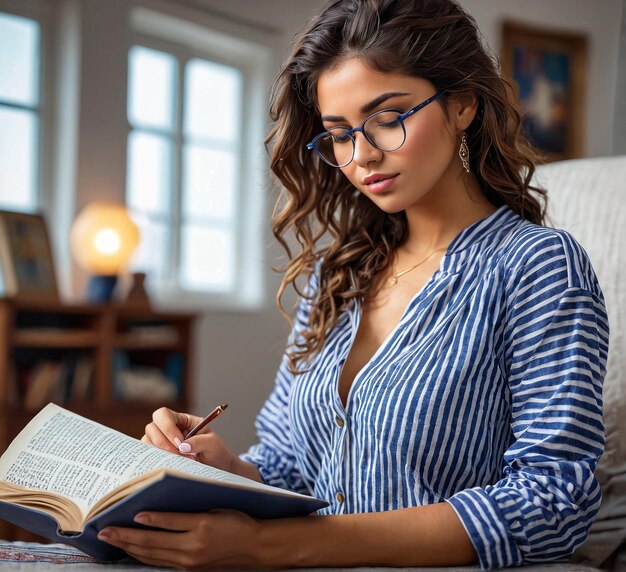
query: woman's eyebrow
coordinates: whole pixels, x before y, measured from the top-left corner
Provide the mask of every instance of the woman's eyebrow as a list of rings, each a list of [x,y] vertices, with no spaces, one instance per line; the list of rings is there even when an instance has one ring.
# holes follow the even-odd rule
[[[407,92],[385,92],[369,102],[362,106],[359,111],[362,115],[370,112],[382,103],[389,99],[398,96],[411,95]],[[322,121],[332,122],[345,121],[345,118],[341,116],[327,115],[321,117]]]

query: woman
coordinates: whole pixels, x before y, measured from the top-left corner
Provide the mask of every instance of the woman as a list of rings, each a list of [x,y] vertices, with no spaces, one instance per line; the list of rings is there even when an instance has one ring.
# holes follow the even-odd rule
[[[520,132],[520,119],[506,86],[480,42],[475,23],[453,0],[331,0],[299,37],[275,84],[272,107],[271,165],[287,196],[273,226],[284,246],[286,234],[293,231],[301,248],[291,258],[279,295],[294,284],[302,296],[290,341],[272,394],[257,419],[259,443],[237,458],[213,432],[180,441],[198,418],[161,408],[147,427],[144,441],[168,450],[195,454],[198,460],[263,482],[323,497],[330,505],[315,517],[262,522],[230,510],[203,514],[139,514],[136,520],[166,531],[108,529],[100,536],[146,563],[192,567],[413,566],[479,563],[484,569],[567,558],[585,537],[601,500],[593,470],[602,451],[601,388],[608,345],[607,319],[598,283],[584,251],[566,232],[544,228],[544,192],[531,185],[533,157]],[[308,282],[303,290],[295,285],[302,277]]]

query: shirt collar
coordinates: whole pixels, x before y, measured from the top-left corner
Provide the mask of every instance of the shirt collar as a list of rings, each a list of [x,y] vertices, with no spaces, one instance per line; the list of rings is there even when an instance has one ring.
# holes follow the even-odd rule
[[[464,250],[496,233],[504,227],[509,225],[513,220],[519,220],[520,217],[506,205],[503,205],[490,215],[481,219],[462,230],[452,241],[449,245],[447,250],[446,255],[455,254]]]

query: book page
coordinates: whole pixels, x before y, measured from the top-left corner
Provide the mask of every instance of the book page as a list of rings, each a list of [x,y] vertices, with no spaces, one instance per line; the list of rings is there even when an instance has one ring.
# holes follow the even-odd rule
[[[73,413],[53,404],[49,404],[32,420],[13,442],[0,459],[0,479],[19,486],[59,493],[76,503],[84,517],[97,500],[125,482],[146,472],[158,468],[168,468],[235,485],[264,489],[276,492],[275,488],[199,463],[194,460],[167,452],[145,444],[140,441]],[[285,494],[301,495],[287,491],[279,491]]]

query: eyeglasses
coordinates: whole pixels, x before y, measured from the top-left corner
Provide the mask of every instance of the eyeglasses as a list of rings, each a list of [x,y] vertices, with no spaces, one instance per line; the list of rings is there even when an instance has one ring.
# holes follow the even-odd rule
[[[444,92],[440,91],[416,106],[403,113],[397,110],[383,110],[376,112],[365,119],[361,126],[348,129],[344,127],[334,127],[316,136],[305,146],[309,150],[313,150],[328,165],[339,168],[347,166],[353,159],[355,151],[355,134],[360,131],[367,141],[375,148],[385,152],[395,151],[403,145],[406,139],[405,120],[440,97]]]

